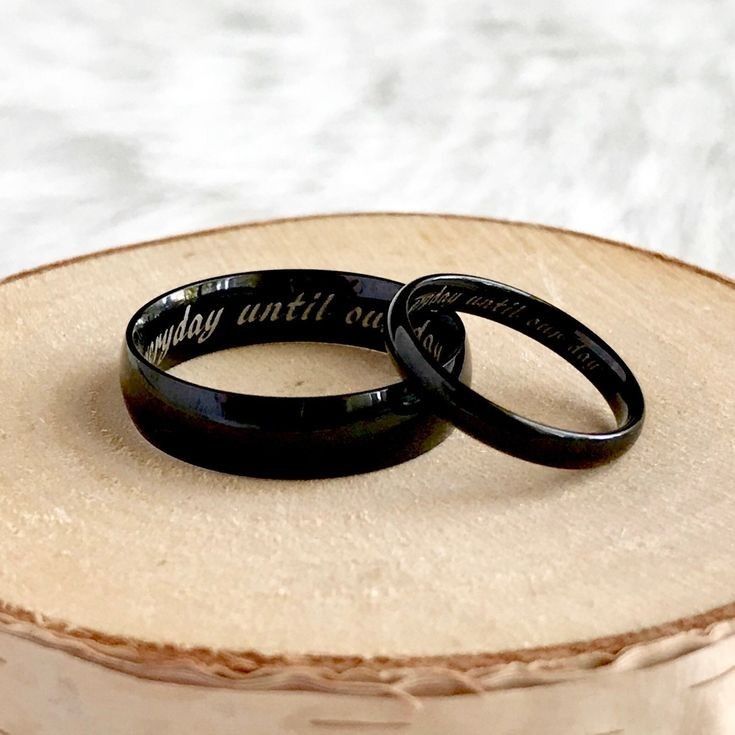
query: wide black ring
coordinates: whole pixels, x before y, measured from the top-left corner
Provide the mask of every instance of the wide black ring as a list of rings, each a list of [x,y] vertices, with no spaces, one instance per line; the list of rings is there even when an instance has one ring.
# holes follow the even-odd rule
[[[636,378],[620,357],[589,328],[556,307],[530,294],[498,282],[471,276],[442,274],[420,278],[403,287],[390,305],[387,321],[388,349],[401,371],[429,399],[435,412],[475,438],[504,452],[535,463],[564,468],[582,468],[604,464],[625,452],[637,439],[644,421],[644,399]],[[488,400],[464,384],[461,379],[445,370],[415,336],[414,325],[432,311],[442,313],[465,312],[501,323],[528,336],[553,350],[583,374],[605,398],[617,419],[617,429],[604,433],[584,433],[555,428],[518,415]]]
[[[405,382],[343,395],[308,397],[276,397],[240,394],[194,384],[166,372],[175,365],[199,355],[237,346],[268,342],[307,341],[342,343],[385,352],[384,319],[388,305],[401,286],[399,282],[360,274],[321,270],[275,270],[235,274],[207,279],[175,289],[146,304],[132,318],[127,329],[121,364],[121,385],[127,408],[136,426],[147,440],[170,455],[200,466],[236,474],[286,478],[327,477],[368,471],[399,463],[431,449],[447,437],[453,427],[430,412],[426,404]],[[470,368],[466,350],[464,328],[458,316],[433,314],[417,326],[416,337],[429,347],[450,375],[467,380]]]

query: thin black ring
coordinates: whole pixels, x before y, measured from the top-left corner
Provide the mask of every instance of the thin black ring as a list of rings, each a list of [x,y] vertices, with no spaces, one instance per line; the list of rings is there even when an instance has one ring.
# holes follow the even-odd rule
[[[604,464],[624,453],[638,439],[644,420],[644,399],[639,385],[631,370],[608,345],[586,326],[556,307],[530,294],[498,282],[473,276],[438,274],[420,278],[404,286],[395,297],[388,310],[387,327],[388,349],[402,373],[429,399],[435,412],[475,438],[506,453],[535,463],[562,468],[583,468]],[[618,429],[603,433],[584,433],[555,428],[518,415],[486,399],[442,368],[414,337],[412,324],[416,316],[426,310],[444,313],[465,312],[498,322],[523,333],[553,350],[580,371],[606,399],[617,419]]]
[[[199,355],[236,346],[268,342],[297,341],[335,342],[385,351],[384,318],[388,305],[402,283],[372,276],[337,271],[292,269],[242,273],[211,278],[180,287],[150,301],[133,316],[127,328],[121,363],[121,385],[127,408],[141,435],[163,451],[192,464],[229,473],[278,478],[306,478],[336,476],[387,467],[419,455],[443,441],[452,430],[451,424],[435,416],[405,382],[343,395],[307,397],[277,397],[240,394],[197,385],[167,373],[171,367]],[[470,366],[466,351],[464,326],[456,315],[431,315],[417,334],[431,345],[449,373],[468,380]]]

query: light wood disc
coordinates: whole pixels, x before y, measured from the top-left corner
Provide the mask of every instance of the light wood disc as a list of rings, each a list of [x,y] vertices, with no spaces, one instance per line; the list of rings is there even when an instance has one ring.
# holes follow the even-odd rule
[[[615,655],[625,647],[735,618],[735,286],[727,280],[672,260],[585,235],[531,225],[444,216],[374,214],[306,218],[235,227],[106,252],[16,277],[0,286],[3,346],[0,352],[0,594],[5,626],[60,647],[81,641],[105,656],[154,669],[165,680],[161,662],[198,661],[213,677],[246,675],[236,662],[247,659],[253,666],[361,667],[357,680],[375,680],[376,670],[428,665],[464,672],[492,662],[557,658],[572,653]],[[277,267],[323,267],[379,274],[404,281],[431,272],[465,272],[505,281],[551,301],[592,327],[618,351],[638,375],[647,399],[647,423],[638,443],[622,460],[590,471],[553,470],[512,459],[456,432],[437,450],[400,466],[361,476],[310,482],[270,481],[224,475],[189,466],[157,451],[137,434],[125,411],[118,385],[118,359],[127,318],[144,301],[182,283],[222,273]],[[605,403],[575,370],[539,345],[498,325],[468,317],[476,387],[496,401],[549,423],[592,430],[611,423]],[[315,394],[383,384],[397,376],[386,356],[335,346],[292,344],[250,347],[200,358],[176,369],[184,376],[223,387],[263,393]]]

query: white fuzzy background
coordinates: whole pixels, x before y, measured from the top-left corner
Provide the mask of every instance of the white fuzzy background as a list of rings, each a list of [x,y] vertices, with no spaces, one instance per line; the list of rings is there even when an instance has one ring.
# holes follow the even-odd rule
[[[727,0],[616,0],[604,3],[581,0],[351,0],[147,0],[0,0],[0,276],[38,263],[102,247],[253,218],[342,210],[450,211],[529,220],[584,230],[660,250],[735,275],[735,1]]]

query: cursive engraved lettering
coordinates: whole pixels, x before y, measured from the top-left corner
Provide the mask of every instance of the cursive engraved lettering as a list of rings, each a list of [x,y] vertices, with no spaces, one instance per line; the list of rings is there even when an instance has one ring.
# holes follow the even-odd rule
[[[176,326],[171,325],[153,339],[144,351],[144,356],[155,365],[160,365],[168,354],[172,345],[176,346],[186,340],[196,339],[198,343],[202,344],[209,340],[217,329],[224,313],[224,307],[210,311],[205,317],[197,312],[190,320],[192,308],[188,304],[181,320]]]

